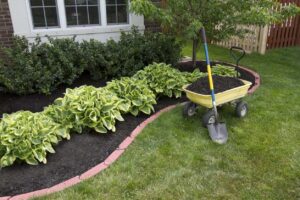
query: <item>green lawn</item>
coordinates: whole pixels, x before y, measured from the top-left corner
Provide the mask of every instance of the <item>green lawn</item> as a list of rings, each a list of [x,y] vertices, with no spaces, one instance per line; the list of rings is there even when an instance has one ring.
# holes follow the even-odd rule
[[[212,143],[209,138],[207,130],[202,127],[200,119],[205,110],[200,110],[197,115],[189,119],[184,119],[181,114],[182,107],[178,106],[175,110],[164,114],[157,120],[151,124],[143,131],[120,159],[109,168],[95,177],[71,188],[40,199],[70,199],[74,200],[91,199],[103,199],[107,200],[126,199],[260,199],[300,199],[300,62],[300,48],[285,48],[287,49],[272,50],[264,56],[256,54],[247,55],[241,64],[249,66],[261,74],[262,86],[255,94],[246,98],[250,108],[249,115],[244,119],[238,119],[233,116],[233,109],[229,107],[224,108],[222,114],[226,120],[230,136],[228,143],[222,146]],[[218,60],[231,61],[227,50],[211,45],[210,50],[212,60]],[[184,55],[191,55],[191,48],[187,46],[184,50]]]

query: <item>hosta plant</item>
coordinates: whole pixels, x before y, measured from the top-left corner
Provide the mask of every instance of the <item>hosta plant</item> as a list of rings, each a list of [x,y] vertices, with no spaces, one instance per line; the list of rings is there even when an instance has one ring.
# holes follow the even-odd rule
[[[212,74],[215,75],[224,76],[233,77],[237,77],[238,74],[234,67],[221,65],[219,64],[218,64],[212,67]]]
[[[148,87],[148,86],[144,81],[132,78],[126,77],[124,77],[119,80],[114,80],[108,83],[106,87],[107,89],[116,93],[119,98],[123,99],[127,109],[126,113],[127,112],[129,112],[135,116],[137,116],[140,111],[144,113],[149,115],[154,109],[153,104],[156,104],[155,95]]]
[[[12,165],[16,161],[24,161],[29,164],[34,165],[40,162],[47,163],[46,157],[47,153],[55,153],[52,145],[57,143],[63,138],[69,139],[70,137],[68,129],[55,122],[50,118],[42,113],[32,113],[28,111],[21,111],[16,113],[8,115],[4,114],[0,124],[0,166],[4,167]]]
[[[179,70],[173,68],[169,65],[162,63],[153,63],[153,64],[146,67],[142,70],[138,71],[133,77],[140,80],[144,80],[152,91],[157,95],[164,95],[170,97],[174,96],[177,98],[181,97],[182,92],[181,87],[186,84],[186,80],[185,78]]]
[[[192,83],[199,79],[200,78],[207,76],[207,73],[200,72],[200,70],[199,69],[195,69],[192,73],[188,72],[181,72],[182,74],[185,78],[187,83]]]
[[[54,104],[45,109],[45,113],[53,118],[56,122],[60,123],[69,128],[79,133],[82,133],[82,129],[88,127],[93,129],[97,132],[102,133],[107,133],[108,130],[115,131],[115,126],[116,120],[123,121],[123,119],[121,115],[121,111],[126,111],[127,108],[122,99],[118,98],[115,93],[110,91],[105,88],[97,88],[90,86],[83,86],[73,89],[67,89],[65,96],[62,98],[58,98],[54,103]]]

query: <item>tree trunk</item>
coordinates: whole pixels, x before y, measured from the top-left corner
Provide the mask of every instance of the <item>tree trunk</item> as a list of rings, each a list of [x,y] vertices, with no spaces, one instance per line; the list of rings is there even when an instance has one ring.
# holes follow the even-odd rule
[[[197,60],[196,56],[198,44],[198,40],[196,39],[194,39],[193,42],[193,54],[192,59],[193,63],[193,67],[196,68],[196,60]]]

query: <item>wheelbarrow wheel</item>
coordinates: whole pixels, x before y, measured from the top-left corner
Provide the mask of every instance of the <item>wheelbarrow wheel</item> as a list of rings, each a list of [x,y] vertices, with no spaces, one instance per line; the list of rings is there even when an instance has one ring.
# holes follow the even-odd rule
[[[216,119],[215,114],[213,110],[210,110],[204,114],[202,118],[202,123],[204,127],[207,127],[208,124],[212,124],[216,122]]]
[[[186,117],[190,117],[194,115],[195,115],[197,106],[196,104],[192,102],[189,102],[185,104],[183,110],[183,116]]]
[[[236,113],[237,117],[242,118],[243,118],[247,115],[248,111],[248,104],[246,102],[240,101],[242,102],[237,103],[236,108]]]

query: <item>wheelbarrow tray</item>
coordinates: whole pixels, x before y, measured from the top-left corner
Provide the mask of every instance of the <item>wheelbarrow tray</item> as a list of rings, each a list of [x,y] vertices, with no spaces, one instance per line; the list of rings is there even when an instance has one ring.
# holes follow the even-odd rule
[[[251,87],[252,83],[248,81],[241,79],[240,80],[245,84],[242,86],[238,87],[222,92],[216,94],[216,106],[221,105],[242,98],[246,96],[249,88]],[[197,104],[207,108],[212,108],[212,102],[211,95],[205,95],[196,93],[188,90],[187,87],[190,85],[184,85],[183,90],[186,94],[187,98],[191,101]]]

